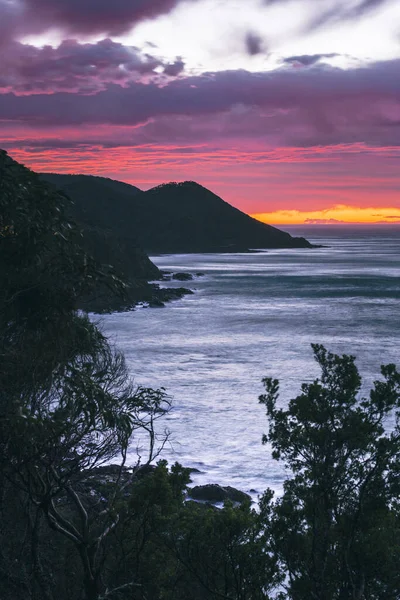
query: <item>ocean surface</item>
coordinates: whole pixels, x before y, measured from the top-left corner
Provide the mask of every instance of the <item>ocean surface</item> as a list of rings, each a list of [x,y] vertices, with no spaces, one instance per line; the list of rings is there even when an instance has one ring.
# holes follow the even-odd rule
[[[330,351],[355,355],[363,380],[363,393],[367,393],[373,380],[378,377],[381,363],[400,363],[400,226],[356,227],[315,226],[304,228],[284,228],[293,235],[302,235],[324,248],[308,250],[279,250],[242,254],[155,255],[152,259],[161,269],[205,274],[192,281],[170,285],[191,287],[196,293],[158,309],[142,308],[133,312],[108,315],[100,318],[101,327],[125,353],[129,368],[137,384],[153,387],[165,387],[173,402],[173,408],[160,427],[170,429],[171,438],[162,455],[171,463],[177,461],[201,471],[192,477],[195,484],[216,483],[237,487],[257,498],[268,486],[279,493],[286,476],[283,465],[271,459],[270,447],[261,445],[261,437],[268,427],[263,407],[257,397],[263,392],[262,377],[273,376],[281,381],[280,403],[284,405],[298,393],[302,382],[313,380],[318,374],[310,343],[323,343]],[[135,461],[135,443],[130,460]]]

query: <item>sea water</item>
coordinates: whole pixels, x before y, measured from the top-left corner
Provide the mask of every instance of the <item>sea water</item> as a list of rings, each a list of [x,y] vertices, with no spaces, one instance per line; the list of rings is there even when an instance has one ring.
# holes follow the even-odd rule
[[[137,384],[153,387],[164,387],[172,399],[173,409],[158,427],[170,430],[170,439],[162,454],[170,463],[177,461],[201,471],[193,476],[194,484],[215,483],[237,487],[256,496],[269,487],[279,492],[286,475],[283,465],[272,459],[270,448],[261,444],[262,435],[267,429],[264,407],[258,403],[258,396],[263,393],[262,377],[271,376],[281,381],[279,404],[284,405],[299,392],[301,383],[313,380],[318,374],[310,343],[323,343],[330,351],[355,355],[363,380],[362,394],[366,394],[379,373],[381,364],[392,362],[400,364],[400,227],[383,225],[378,227],[349,227],[331,226],[288,229],[292,235],[303,235],[323,248],[286,250],[270,250],[257,253],[172,255],[155,256],[151,259],[163,270],[205,274],[191,281],[166,284],[193,288],[195,294],[170,303],[165,308],[136,310],[102,317],[101,326],[116,345],[124,351],[129,368]],[[134,439],[130,458],[133,463],[137,457]]]

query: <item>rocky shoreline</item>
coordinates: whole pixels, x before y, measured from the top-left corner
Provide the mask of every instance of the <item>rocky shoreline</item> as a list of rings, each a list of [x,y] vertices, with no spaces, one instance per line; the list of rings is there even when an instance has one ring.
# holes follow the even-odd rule
[[[155,308],[164,307],[167,302],[178,300],[187,295],[193,295],[195,292],[191,289],[184,287],[160,287],[157,281],[166,282],[171,282],[175,281],[188,282],[205,275],[199,272],[194,274],[186,272],[181,272],[161,271],[161,278],[155,282],[149,284],[152,288],[152,293],[150,299],[137,302],[132,306],[133,311],[136,306]]]
[[[95,468],[88,473],[82,473],[80,487],[80,491],[89,495],[101,495],[104,486],[111,485],[118,480],[128,496],[131,492],[134,485],[143,478],[153,474],[156,468],[156,465],[144,465],[132,469],[115,464],[111,464]],[[237,505],[245,503],[252,503],[252,499],[250,495],[236,488],[229,486],[223,486],[214,483],[210,483],[187,488],[186,501],[198,503],[216,507],[220,507],[227,502]],[[192,473],[197,470],[188,468],[187,471]]]
[[[82,300],[80,308],[88,312],[99,314],[110,314],[116,312],[126,312],[133,311],[137,308],[162,308],[168,302],[180,299],[186,295],[193,295],[195,292],[191,289],[184,287],[161,287],[160,283],[178,281],[186,282],[191,281],[203,276],[203,273],[197,273],[193,274],[185,272],[179,272],[175,273],[167,271],[160,271],[160,277],[150,282],[145,281],[135,282],[135,284],[128,287],[123,298],[117,296],[111,297],[107,291],[98,294],[94,297]]]

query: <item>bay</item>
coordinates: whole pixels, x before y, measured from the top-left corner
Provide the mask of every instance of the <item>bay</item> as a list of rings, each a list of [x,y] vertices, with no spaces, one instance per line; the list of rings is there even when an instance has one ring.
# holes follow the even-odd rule
[[[165,387],[173,400],[173,409],[163,423],[171,432],[170,442],[162,454],[170,463],[176,461],[201,471],[193,477],[195,484],[212,482],[233,486],[251,493],[254,498],[268,487],[280,492],[285,476],[283,465],[272,460],[269,447],[261,445],[261,438],[267,427],[264,411],[257,398],[263,392],[262,377],[277,377],[281,382],[280,402],[284,405],[299,392],[301,382],[311,380],[319,374],[312,355],[311,343],[323,343],[330,351],[355,355],[363,378],[363,394],[367,392],[373,380],[378,377],[380,364],[399,361],[400,324],[399,319],[400,279],[400,226],[342,227],[338,226],[286,228],[292,235],[305,235],[311,242],[325,246],[310,250],[270,250],[263,252],[236,254],[163,255],[151,258],[161,269],[205,274],[185,284],[196,292],[159,309],[144,309],[104,316],[100,319],[103,330],[125,353],[130,371],[138,384],[154,387]],[[130,459],[135,460],[135,442]],[[170,285],[182,286],[181,281]]]

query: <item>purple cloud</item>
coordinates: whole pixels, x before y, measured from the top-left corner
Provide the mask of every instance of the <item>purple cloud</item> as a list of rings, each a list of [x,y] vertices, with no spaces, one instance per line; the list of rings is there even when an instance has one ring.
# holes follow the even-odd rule
[[[159,67],[163,67],[165,75],[173,77],[182,71],[184,64],[179,58],[174,64],[166,63],[160,59],[135,47],[125,46],[108,39],[94,43],[79,44],[76,40],[66,40],[56,48],[46,46],[41,48],[16,42],[10,42],[3,50],[0,78],[0,93],[13,92],[21,94],[28,93],[53,93],[58,91],[94,93],[105,89],[108,83],[115,83],[125,87],[131,81],[139,80],[141,76],[158,76],[155,70]]]
[[[299,64],[303,66],[311,66],[315,64],[325,58],[334,58],[340,55],[336,53],[323,53],[325,54],[302,55],[292,56],[284,58],[283,61],[284,63],[293,64]]]
[[[178,5],[181,0],[112,0],[52,0],[15,0],[11,2],[7,0],[0,0],[0,32],[10,38],[31,33],[40,33],[50,29],[57,29],[70,35],[83,34],[93,34],[118,35],[128,32],[137,23],[145,19],[153,18],[171,11]]]
[[[180,57],[173,63],[167,64],[164,68],[163,72],[167,75],[173,77],[175,77],[179,75],[183,72],[185,65],[185,64]]]
[[[400,137],[400,59],[347,70],[318,65],[305,69],[281,69],[271,72],[226,71],[176,79],[163,86],[151,81],[147,84],[137,81],[126,83],[122,86],[114,81],[106,84],[101,92],[85,91],[78,94],[63,92],[18,96],[11,93],[0,95],[0,120],[38,127],[110,124],[130,127],[144,124],[142,144],[146,142],[146,136],[153,140],[160,136],[164,139],[211,139],[219,135],[240,138],[251,137],[261,140],[298,146],[312,146],[361,142],[377,145],[399,145]]]
[[[329,224],[341,224],[346,223],[346,221],[334,219],[334,218],[323,219],[313,218],[308,218],[303,222],[306,224],[312,224],[319,225],[324,224],[322,225]]]

